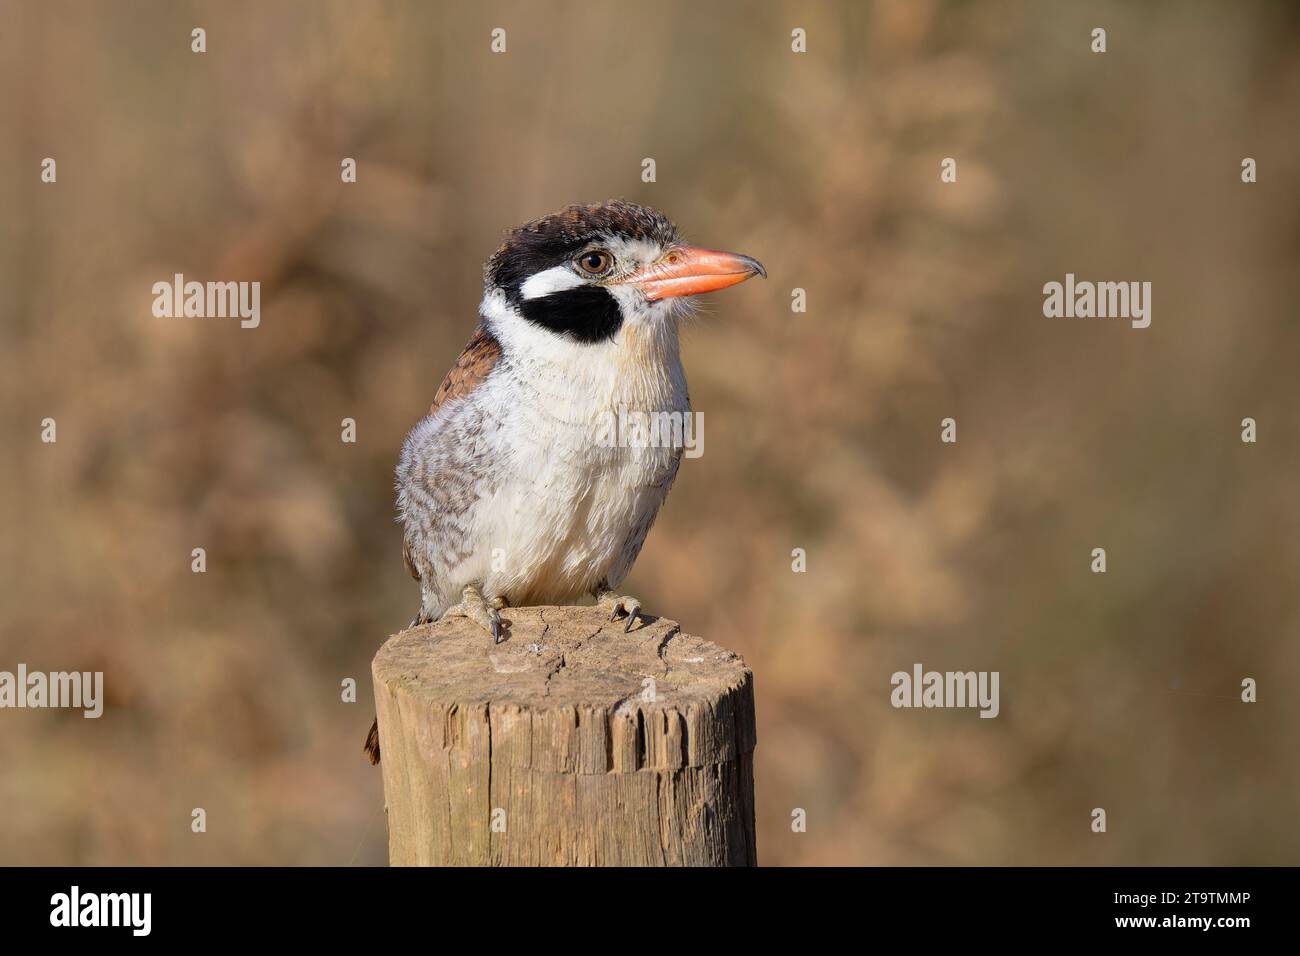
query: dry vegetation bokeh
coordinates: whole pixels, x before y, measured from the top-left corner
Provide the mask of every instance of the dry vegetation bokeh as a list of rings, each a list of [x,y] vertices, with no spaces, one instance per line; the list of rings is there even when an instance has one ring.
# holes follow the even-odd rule
[[[368,661],[417,601],[401,562],[390,482],[397,449],[474,325],[482,264],[505,228],[570,202],[624,196],[662,207],[694,240],[759,256],[772,277],[719,295],[688,335],[684,353],[695,407],[706,414],[705,456],[687,463],[626,589],[692,631],[743,652],[758,677],[758,851],[764,864],[1293,863],[1300,859],[1297,672],[1300,667],[1297,321],[1300,16],[1281,3],[849,3],[6,3],[0,40],[0,395],[3,401],[0,669],[104,669],[110,706],[97,723],[68,712],[0,712],[0,863],[383,863],[382,784],[359,750],[372,714]],[[1002,671],[1002,717],[889,708],[889,675],[913,664]],[[1153,281],[1153,325],[1043,319],[1040,286],[1070,271],[1082,278]],[[150,285],[178,272],[194,279],[261,279],[263,324],[152,318]],[[1239,183],[1241,157],[1258,158],[1261,183]],[[1107,27],[1110,53],[1088,53],[1088,31]],[[1245,675],[1260,681],[1258,705],[1236,701]],[[1243,416],[1259,419],[1259,445],[1238,442]],[[340,157],[359,159],[359,183],[339,183]],[[1109,574],[1087,573],[1094,546],[1109,549]],[[942,157],[958,157],[958,184],[938,183]],[[958,419],[959,444],[939,444],[939,420]],[[1088,832],[1092,807],[1108,808],[1110,833]],[[791,27],[808,29],[809,54],[789,53]],[[38,182],[42,157],[58,159],[58,185]],[[508,28],[508,54],[487,52],[494,26]],[[338,701],[345,676],[363,686],[356,706]],[[58,419],[57,445],[38,443],[43,417]],[[188,51],[194,25],[208,29],[208,54]],[[190,834],[190,809],[207,809],[209,833]],[[339,442],[341,418],[359,422],[357,445]],[[790,833],[791,808],[808,809],[808,833]],[[658,183],[639,182],[642,157],[657,159]],[[193,547],[207,548],[209,572],[189,572]],[[808,573],[790,573],[791,548],[807,549]],[[808,289],[808,313],[790,313],[794,286]]]

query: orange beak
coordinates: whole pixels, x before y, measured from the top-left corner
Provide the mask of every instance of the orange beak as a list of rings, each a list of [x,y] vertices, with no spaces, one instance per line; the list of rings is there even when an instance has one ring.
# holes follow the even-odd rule
[[[625,279],[622,284],[639,285],[648,301],[706,293],[738,284],[755,275],[766,277],[766,271],[760,262],[748,256],[715,250],[679,246],[674,248],[659,262]]]

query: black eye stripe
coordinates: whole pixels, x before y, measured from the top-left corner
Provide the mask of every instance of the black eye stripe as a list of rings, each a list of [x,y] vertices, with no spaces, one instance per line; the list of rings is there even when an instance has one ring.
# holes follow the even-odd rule
[[[487,291],[500,290],[510,307],[534,324],[578,341],[593,342],[611,339],[620,329],[624,319],[617,300],[600,285],[617,273],[618,264],[607,246],[624,239],[644,241],[666,248],[679,242],[675,226],[661,213],[646,206],[615,199],[607,203],[569,206],[552,215],[533,221],[512,231],[484,268]],[[531,276],[563,264],[586,282],[581,287],[554,292],[524,301],[521,288]],[[591,252],[609,252],[611,260],[604,270],[593,272],[583,268],[581,259]]]
[[[563,334],[582,342],[598,342],[612,338],[622,325],[622,314],[617,301],[605,288],[594,286],[583,286],[554,293],[537,299],[523,301],[519,306],[525,319],[559,334]]]

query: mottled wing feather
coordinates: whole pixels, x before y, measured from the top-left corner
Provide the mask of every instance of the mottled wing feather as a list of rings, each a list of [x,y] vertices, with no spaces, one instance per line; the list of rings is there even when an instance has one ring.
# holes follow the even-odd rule
[[[405,566],[412,578],[418,581],[421,579],[419,573],[413,562],[410,550],[410,541],[404,537],[403,542],[402,554]]]
[[[449,371],[440,385],[430,409],[430,414],[434,414],[445,401],[465,396],[471,392],[485,379],[501,356],[501,345],[481,324],[471,338],[456,363]]]
[[[457,361],[445,376],[436,393],[428,414],[434,414],[446,401],[467,396],[484,381],[501,356],[500,342],[481,324],[475,331]],[[410,553],[410,541],[403,539],[403,560],[410,576],[419,581],[420,576]]]

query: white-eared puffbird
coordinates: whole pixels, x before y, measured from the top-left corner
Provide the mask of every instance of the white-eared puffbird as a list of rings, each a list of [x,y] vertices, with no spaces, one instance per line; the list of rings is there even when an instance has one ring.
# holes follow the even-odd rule
[[[679,323],[690,313],[692,297],[767,274],[753,257],[686,246],[672,222],[655,209],[625,201],[572,206],[513,230],[486,265],[480,323],[434,397],[430,410],[405,439],[396,472],[397,504],[404,531],[404,563],[421,588],[421,604],[411,626],[455,614],[478,622],[495,642],[504,639],[499,610],[511,606],[573,603],[590,594],[631,629],[641,608],[637,599],[616,592],[629,571],[677,473],[683,451],[680,442],[611,440],[611,424],[629,416],[689,416],[690,406],[679,351]],[[379,757],[377,726],[365,745],[374,763]]]

